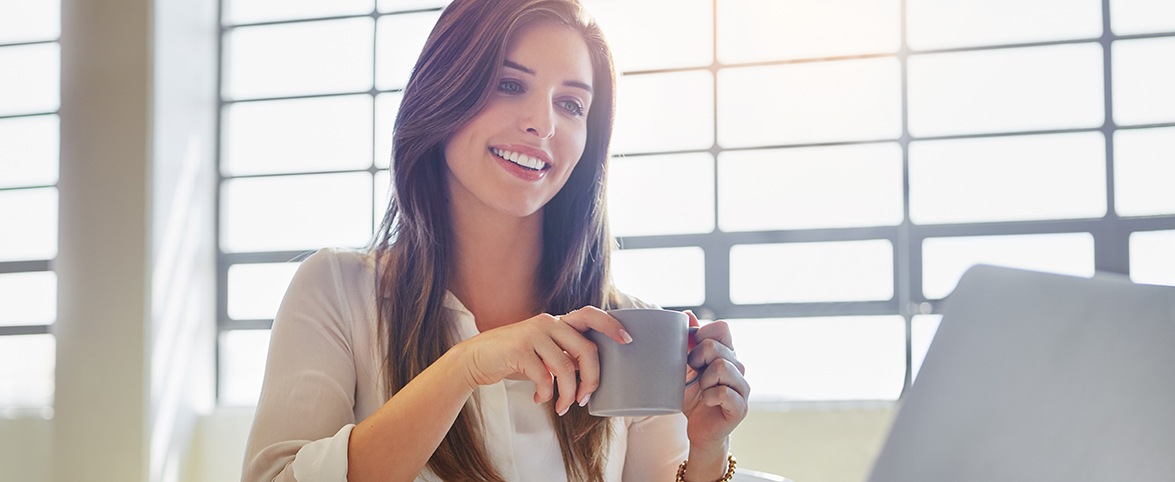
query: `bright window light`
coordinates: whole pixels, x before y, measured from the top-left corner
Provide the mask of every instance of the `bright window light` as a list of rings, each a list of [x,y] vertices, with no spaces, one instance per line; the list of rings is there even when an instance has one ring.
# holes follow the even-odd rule
[[[632,236],[710,232],[714,226],[714,175],[713,158],[709,153],[695,153],[613,158],[610,162],[608,193],[610,206],[617,207],[609,211],[613,236]]]
[[[783,318],[775,319],[743,319],[725,320],[730,324],[733,340],[740,359],[748,367],[746,377],[752,387],[751,400],[817,401],[830,400],[896,400],[901,393],[905,374],[905,331],[903,318],[899,316],[878,316],[874,317]]]
[[[927,299],[942,299],[949,294],[967,269],[977,264],[984,264],[1087,277],[1094,275],[1094,239],[1089,233],[1066,233],[1058,234],[929,238],[923,242],[923,292]]]
[[[730,295],[732,302],[740,304],[869,301],[889,300],[893,295],[893,248],[889,240],[867,240],[818,243],[803,243],[738,245],[730,249]]]
[[[1099,131],[1038,136],[1012,136],[911,142],[909,148],[910,220],[915,223],[928,224],[1085,218],[1098,218],[1106,213],[1105,140]]]

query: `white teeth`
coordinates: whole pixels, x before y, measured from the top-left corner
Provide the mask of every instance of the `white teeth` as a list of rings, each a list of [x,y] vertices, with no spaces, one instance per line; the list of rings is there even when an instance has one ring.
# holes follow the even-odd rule
[[[535,170],[542,170],[548,165],[538,158],[534,158],[527,155],[515,152],[495,148],[491,151],[497,155],[514,163]]]

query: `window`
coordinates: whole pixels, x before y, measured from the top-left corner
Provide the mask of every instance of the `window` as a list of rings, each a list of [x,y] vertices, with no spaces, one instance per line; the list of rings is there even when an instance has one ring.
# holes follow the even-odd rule
[[[363,246],[368,242],[386,207],[391,126],[407,76],[445,1],[351,0],[330,2],[255,0],[229,0],[222,3],[222,48],[219,211],[219,323],[218,398],[223,405],[253,405],[259,393],[272,318],[302,255],[323,246]]]
[[[620,77],[610,179],[613,230],[623,245],[613,264],[618,286],[651,302],[730,321],[748,366],[755,401],[894,400],[912,381],[941,316],[940,305],[967,266],[980,262],[1083,275],[1100,269],[1128,273],[1140,282],[1175,284],[1175,267],[1168,262],[1175,216],[1175,97],[1164,87],[1175,83],[1175,17],[1167,0],[962,0],[805,0],[779,3],[748,0],[584,0],[611,40]],[[224,6],[221,172],[221,403],[252,404],[256,397],[270,320],[299,253],[325,245],[361,246],[386,206],[390,128],[408,72],[445,0],[308,2],[226,0]],[[311,205],[304,192],[321,193]]]
[[[0,76],[0,147],[0,219],[0,293],[0,385],[0,417],[11,411],[37,409],[47,416],[51,413],[54,390],[55,343],[50,328],[56,320],[57,278],[51,267],[57,248],[58,197],[57,192],[59,136],[60,16],[58,1],[14,0],[0,4],[0,63],[7,73],[20,73]]]

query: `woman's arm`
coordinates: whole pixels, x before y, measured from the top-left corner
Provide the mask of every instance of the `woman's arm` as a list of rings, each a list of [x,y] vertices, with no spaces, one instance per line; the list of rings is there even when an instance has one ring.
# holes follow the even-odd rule
[[[265,377],[246,451],[242,479],[247,482],[296,481],[295,471],[302,480],[344,481],[346,477],[346,438],[355,421],[356,367],[350,321],[354,317],[343,294],[343,263],[350,276],[358,264],[339,259],[342,255],[330,250],[320,250],[302,262],[290,284],[275,318],[271,333]]]
[[[463,360],[465,347],[459,344],[447,352],[410,382],[378,410],[360,423],[352,430],[348,447],[348,482],[379,481],[411,481],[417,477],[441,442],[475,388],[467,379]]]
[[[554,399],[556,410],[562,414],[574,403],[581,401],[598,387],[599,371],[595,345],[581,334],[590,328],[605,333],[621,344],[631,340],[618,322],[601,310],[589,307],[558,317],[545,314],[481,333],[454,346],[352,431],[349,447],[349,482],[362,482],[380,480],[411,481],[421,471],[448,431],[467,399],[477,386],[497,383],[506,378],[524,377],[536,383],[535,404]],[[555,379],[572,381],[558,383],[559,393],[555,393]]]
[[[352,322],[362,312],[352,312],[346,293],[355,291],[340,273],[340,261],[333,253],[322,251],[305,260],[295,276],[274,322],[265,382],[247,449],[243,481],[318,481],[413,480],[418,476],[475,388],[505,379],[523,377],[536,383],[535,403],[556,399],[556,408],[562,412],[598,387],[598,362],[594,345],[581,334],[589,328],[605,333],[621,344],[626,342],[621,324],[599,309],[585,308],[560,317],[541,315],[479,334],[454,346],[377,410],[356,425],[355,412],[356,375],[355,353],[378,341],[368,339],[352,342]],[[560,384],[556,394],[554,379],[574,381]]]

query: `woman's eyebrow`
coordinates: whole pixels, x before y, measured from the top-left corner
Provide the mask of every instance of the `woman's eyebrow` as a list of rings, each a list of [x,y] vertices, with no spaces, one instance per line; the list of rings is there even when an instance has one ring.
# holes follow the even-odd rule
[[[533,69],[529,68],[511,60],[505,58],[503,65],[509,68],[521,71],[530,75],[535,75],[536,73]],[[562,82],[565,85],[571,87],[575,87],[586,91],[587,93],[592,94],[594,90],[585,82],[570,80]]]

